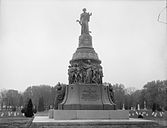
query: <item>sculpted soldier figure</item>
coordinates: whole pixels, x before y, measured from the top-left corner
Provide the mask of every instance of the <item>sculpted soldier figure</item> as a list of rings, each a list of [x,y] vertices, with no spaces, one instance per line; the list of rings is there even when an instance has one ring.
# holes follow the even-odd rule
[[[59,104],[63,101],[65,94],[65,86],[61,85],[59,81],[56,87],[56,92],[54,104],[54,108],[57,109],[58,109],[58,104]]]
[[[88,34],[89,34],[89,28],[88,23],[90,19],[90,17],[92,14],[91,12],[90,14],[86,12],[86,7],[85,9],[84,7],[83,12],[80,17],[80,21],[78,20],[77,19],[77,23],[78,21],[81,26],[81,34],[85,34],[83,33]]]
[[[114,93],[113,88],[111,84],[109,84],[109,95],[112,101],[115,102],[114,99]]]
[[[92,67],[89,67],[86,72],[86,83],[92,83],[92,76],[93,72],[92,71]]]
[[[103,71],[101,66],[99,66],[99,83],[102,84]]]

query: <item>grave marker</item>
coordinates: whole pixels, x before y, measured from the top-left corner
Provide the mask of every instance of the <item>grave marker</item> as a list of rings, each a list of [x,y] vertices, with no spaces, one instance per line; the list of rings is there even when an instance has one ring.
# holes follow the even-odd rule
[[[140,105],[138,103],[137,110],[140,110]]]
[[[154,117],[157,117],[157,113],[156,114],[155,112]]]
[[[5,116],[4,115],[3,111],[1,114],[1,117]]]
[[[12,113],[8,112],[8,116],[11,116],[11,114]]]
[[[16,112],[14,112],[14,116],[16,116]]]
[[[154,115],[154,112],[152,112],[152,115]]]

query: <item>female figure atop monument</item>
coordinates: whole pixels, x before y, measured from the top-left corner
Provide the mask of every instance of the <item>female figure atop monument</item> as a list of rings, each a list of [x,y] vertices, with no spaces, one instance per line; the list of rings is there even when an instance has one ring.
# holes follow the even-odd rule
[[[92,14],[91,12],[90,14],[86,12],[86,7],[85,9],[84,7],[83,12],[80,16],[80,20],[81,21],[77,20],[77,23],[78,21],[81,26],[81,34],[85,34],[83,33],[88,34],[89,34],[89,29],[88,24],[90,17]]]

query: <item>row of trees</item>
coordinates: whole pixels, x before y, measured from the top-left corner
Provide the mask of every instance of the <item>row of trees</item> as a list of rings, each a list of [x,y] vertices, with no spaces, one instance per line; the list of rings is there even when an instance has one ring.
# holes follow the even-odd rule
[[[139,90],[134,89],[136,88],[127,88],[122,84],[115,84],[111,86],[113,86],[115,101],[116,106],[118,109],[122,109],[124,103],[125,109],[131,109],[131,107],[136,108],[139,103],[140,107],[140,108],[144,108],[144,102],[145,102],[148,109],[156,109],[160,110],[163,109],[167,109],[167,80],[163,80],[165,81],[155,81],[149,82],[143,86],[143,89]],[[34,105],[38,111],[42,111],[49,108],[50,105],[54,106],[54,102],[56,94],[56,86],[42,85],[38,86],[33,86],[29,87],[22,93],[20,93],[16,90],[1,90],[0,95],[0,102],[1,108],[5,106],[11,106],[14,108],[24,106],[27,101],[27,99],[31,98]]]
[[[28,101],[30,99],[32,99],[33,104],[39,111],[43,111],[45,108],[46,110],[49,105],[53,105],[54,103],[54,98],[56,94],[55,93],[55,87],[57,86],[52,87],[47,85],[42,85],[38,86],[31,86],[26,89],[23,93],[19,92],[16,90],[1,90],[0,95],[0,102],[1,108],[6,107],[6,109],[10,107],[11,108],[18,108],[25,105]]]
[[[113,85],[115,98],[115,101],[117,108],[121,109],[123,106],[124,103],[125,109],[131,109],[131,107],[136,108],[137,108],[138,104],[140,105],[140,108],[144,108],[144,102],[147,108],[147,109],[160,110],[164,109],[167,110],[167,80],[161,81],[157,80],[159,81],[155,81],[149,82],[143,86],[143,89],[139,90],[135,90],[135,88],[125,88],[125,86],[121,84],[117,84]]]

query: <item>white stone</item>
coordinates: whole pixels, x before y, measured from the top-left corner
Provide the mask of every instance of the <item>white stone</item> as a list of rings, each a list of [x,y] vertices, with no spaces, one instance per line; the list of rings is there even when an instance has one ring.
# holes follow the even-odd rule
[[[155,118],[157,115],[157,113],[155,113],[154,116]]]
[[[123,110],[125,110],[125,107],[123,103],[122,111]]]
[[[5,116],[4,115],[3,111],[1,114],[1,117]]]
[[[16,116],[16,112],[14,112],[14,116]]]
[[[137,110],[140,110],[140,105],[138,103]]]
[[[8,116],[11,116],[11,114],[12,113],[8,112]]]
[[[152,112],[152,115],[154,115],[154,112]]]
[[[129,119],[129,111],[125,110],[54,110],[54,114],[53,118],[56,120],[64,120],[79,119]]]
[[[80,119],[74,120],[59,120],[49,119],[49,117],[47,116],[35,116],[34,121],[33,119],[33,123],[36,122],[40,122],[38,123],[42,122],[40,123],[47,122],[61,122],[59,123],[68,122],[82,122],[86,123],[91,122],[152,122],[152,120],[150,120],[136,119],[132,118],[128,119],[114,119],[116,120],[112,119],[114,120],[109,119],[101,120],[102,119],[92,120],[78,120]]]
[[[57,120],[66,120],[77,119],[77,115],[76,110],[54,110],[54,119]]]
[[[105,111],[93,110],[95,111],[89,110],[84,111],[86,110],[79,110],[81,111],[77,111],[77,118],[82,119],[109,119],[113,117],[112,115],[114,114],[112,112],[110,115],[110,111]]]

